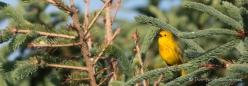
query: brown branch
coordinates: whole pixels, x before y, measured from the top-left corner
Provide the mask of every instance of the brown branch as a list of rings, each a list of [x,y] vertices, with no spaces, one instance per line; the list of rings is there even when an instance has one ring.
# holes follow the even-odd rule
[[[98,32],[96,31],[94,32],[85,38],[86,39],[88,39],[92,36]]]
[[[161,74],[157,81],[155,82],[153,86],[159,86],[159,85],[162,80],[164,76],[164,74]]]
[[[113,66],[113,71],[114,73],[112,77],[113,81],[116,81],[117,79],[117,72],[116,74],[117,70],[117,65],[118,65],[117,61],[113,58],[112,57],[113,61],[111,62]]]
[[[100,82],[98,86],[101,86],[108,78],[109,77],[113,75],[115,73],[113,72],[111,73],[105,78],[104,79],[104,80]]]
[[[121,0],[118,0],[116,8],[114,15],[112,19],[112,24],[115,19],[117,14],[117,12],[120,6],[121,2]]]
[[[97,86],[96,81],[94,75],[94,71],[93,66],[90,55],[89,49],[87,44],[87,40],[86,42],[85,38],[87,34],[84,34],[80,27],[80,24],[78,20],[78,13],[77,15],[78,10],[75,6],[73,0],[70,0],[71,8],[71,15],[73,20],[74,26],[75,24],[75,29],[76,29],[79,35],[79,41],[82,46],[81,49],[81,51],[84,57],[86,64],[86,65],[88,69],[88,75],[90,79],[90,86]]]
[[[77,15],[78,10],[75,6],[73,0],[70,0],[71,8],[71,16],[73,20],[73,24],[75,25],[75,29],[76,29],[79,35],[79,42],[81,45],[81,53],[83,54],[86,64],[86,65],[88,69],[88,75],[90,79],[90,86],[97,86],[96,81],[94,76],[94,72],[93,63],[90,56],[89,47],[88,49],[87,41],[85,40],[87,33],[84,34],[81,28],[80,29],[80,24],[78,20],[78,13]]]
[[[94,62],[95,65],[96,63],[100,58],[103,53],[106,49],[106,48],[105,46],[102,50],[97,56]],[[117,35],[119,34],[122,29],[122,28],[119,27],[115,32],[112,38],[110,39],[113,40],[114,40]],[[108,44],[109,44],[109,43],[108,42]]]
[[[135,49],[137,53],[140,66],[141,74],[144,74],[144,65],[141,57],[140,48],[138,44],[139,38],[137,31],[137,28],[136,31],[133,33],[132,37],[134,40],[136,49]],[[143,85],[146,86],[147,86],[146,82],[147,81],[143,80]]]
[[[37,34],[46,36],[57,37],[63,38],[76,39],[76,37],[75,36],[71,36],[62,34],[52,33],[39,31],[35,31]],[[13,33],[26,33],[27,34],[31,32],[31,30],[18,30],[15,28],[9,28],[9,30]]]
[[[85,71],[89,70],[85,67],[81,67],[69,66],[65,65],[53,64],[48,64],[46,65],[50,67],[61,68],[74,69]]]
[[[115,32],[111,39],[112,42],[116,37],[122,30],[123,29],[119,27]],[[108,42],[108,44],[109,44],[109,43]]]
[[[52,4],[56,4],[57,3],[52,0],[45,0],[48,2]]]
[[[86,4],[85,9],[84,22],[84,28],[86,31],[88,23],[89,19],[88,13],[89,5],[89,0],[84,0],[85,4]]]
[[[98,12],[91,22],[87,28],[88,29],[84,32],[87,34],[92,26],[95,22],[98,17],[99,17],[101,13],[105,8],[106,7],[108,2],[104,4],[104,5]]]
[[[104,71],[108,69],[106,68],[104,68],[99,71],[95,73],[95,75],[99,74]]]
[[[53,1],[55,0],[46,0],[47,2],[55,6],[57,6],[63,10],[64,10],[68,13],[70,13],[70,9],[67,5],[63,4],[60,0]]]
[[[111,1],[113,0],[108,0],[107,2],[106,11],[106,15],[105,20],[106,18],[105,27],[106,29],[105,40],[108,44],[106,45],[111,44],[112,44],[111,37],[112,39],[112,27],[111,14],[111,4],[112,6]]]
[[[39,44],[31,43],[31,46],[34,47],[64,47],[73,46],[80,45],[80,43],[66,44]]]
[[[84,79],[78,78],[74,78],[76,79],[70,79],[68,80],[80,81],[90,81],[90,78],[82,78]]]
[[[153,86],[159,86],[159,85],[162,80],[164,76],[164,74],[161,74],[157,81],[155,82]],[[168,67],[167,63],[164,68],[168,68]]]
[[[85,11],[84,20],[83,27],[85,32],[86,32],[88,23],[89,21],[89,17],[88,13],[89,7],[89,0],[84,0],[86,6],[85,7]],[[85,38],[87,41],[88,48],[91,49],[92,47],[92,42],[90,37],[90,33],[87,33],[85,36],[87,37]]]

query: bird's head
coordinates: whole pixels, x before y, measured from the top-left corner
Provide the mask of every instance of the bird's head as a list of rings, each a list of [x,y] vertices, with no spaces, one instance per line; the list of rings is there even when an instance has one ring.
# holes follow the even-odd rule
[[[158,35],[159,39],[169,40],[173,40],[173,37],[172,33],[166,30],[161,30],[163,31],[160,31]]]

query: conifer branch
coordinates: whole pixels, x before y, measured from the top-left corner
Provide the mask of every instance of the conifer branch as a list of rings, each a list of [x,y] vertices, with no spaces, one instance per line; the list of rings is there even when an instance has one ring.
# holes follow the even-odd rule
[[[146,58],[146,53],[148,49],[153,42],[155,37],[160,29],[156,28],[157,27],[152,27],[152,29],[151,29],[147,32],[147,36],[146,34],[144,38],[143,40],[144,40],[141,45],[141,48],[140,53],[143,60],[144,58],[144,64],[145,62],[143,69],[144,67],[145,72],[147,69],[148,64],[145,63],[150,62],[150,61],[151,60]],[[137,57],[137,54],[134,56]]]
[[[14,69],[14,71],[12,73],[12,77],[13,77],[18,80],[21,79],[22,79],[29,76],[38,70],[38,67],[32,64],[22,64],[22,65]]]
[[[176,69],[174,66],[171,66],[165,69],[166,68],[161,68],[146,72],[147,73],[141,74],[140,75],[133,78],[126,82],[125,85],[130,86],[128,85],[132,85],[141,81],[150,77],[159,75],[163,73],[166,73],[172,71],[177,71],[184,70],[190,68],[197,68],[199,67],[201,63],[206,61],[210,58],[215,57],[217,55],[219,55],[229,50],[234,48],[240,41],[240,39],[235,39],[227,43],[215,48],[208,51],[197,58],[189,61],[188,63],[178,65]]]
[[[141,56],[141,52],[139,51],[141,51],[139,45],[138,46],[139,36],[137,32],[137,28],[136,31],[133,33],[132,37],[134,41],[136,49],[135,47],[135,51],[136,51],[138,57],[137,57],[139,61],[140,66],[140,70],[141,74],[144,74],[144,64]],[[147,86],[146,82],[147,81],[143,80],[143,85],[146,86]]]
[[[146,34],[144,38],[145,41],[143,41],[141,47],[141,52],[140,50],[142,56],[143,55],[147,52],[147,51],[150,46],[154,40],[154,38],[155,38],[157,34],[160,29],[159,29],[155,27],[152,28],[152,29],[147,32],[147,36]],[[146,58],[144,56],[141,57]]]
[[[238,59],[236,63],[238,64],[247,63],[248,63],[248,55],[244,55]]]
[[[31,46],[34,47],[64,47],[75,46],[80,45],[80,43],[66,44],[39,44],[31,43]]]
[[[89,7],[89,2],[91,1],[87,0],[84,0],[86,6],[85,7],[84,21],[83,24],[84,31],[88,29],[87,28],[89,21],[89,17],[88,13]],[[92,47],[92,43],[91,39],[90,35],[91,37],[90,33],[87,33],[85,36],[87,37],[85,38],[87,41],[88,48],[91,49]]]
[[[90,34],[88,34],[90,35],[85,38],[86,39],[88,39],[92,36],[98,32],[96,31],[94,32]]]
[[[46,66],[58,68],[62,68],[71,69],[75,69],[85,71],[87,71],[87,68],[86,67],[82,67],[70,66],[57,64],[46,64]]]
[[[244,50],[248,52],[248,37],[245,37],[243,41],[244,45]],[[247,54],[247,56],[248,56],[248,55]]]
[[[58,7],[60,9],[66,11],[66,13],[70,13],[70,8],[66,5],[60,0],[46,0],[47,2],[53,5]]]
[[[119,8],[121,4],[121,0],[118,0],[116,8],[114,15],[112,19],[112,24],[115,19]]]
[[[14,37],[14,34],[8,30],[4,29],[5,30],[0,30],[0,43],[1,43],[8,41],[13,35]]]
[[[105,21],[106,19],[105,23],[105,27],[106,31],[105,36],[105,40],[107,44],[108,46],[108,44],[112,44],[112,39],[111,41],[112,35],[112,25],[111,14],[111,10],[112,0],[108,0],[107,3],[108,1],[106,8],[106,12]]]
[[[132,77],[134,72],[133,73],[133,69],[131,65],[132,64],[128,64],[126,63],[130,63],[130,62],[126,56],[125,55],[123,51],[122,52],[122,48],[121,50],[118,46],[112,45],[108,45],[106,49],[106,51],[105,51],[108,56],[113,56],[111,57],[117,58],[119,64],[124,73],[125,74],[129,77]]]
[[[75,79],[70,79],[68,80],[80,81],[90,81],[90,78],[86,78],[80,79],[82,78],[75,78],[77,79],[73,78]]]
[[[17,36],[16,34],[9,44],[10,49],[15,50],[22,44],[26,41],[27,37],[27,35],[25,34],[18,34]]]
[[[247,24],[248,20],[248,17],[247,19],[248,13],[248,12],[246,8],[242,7],[241,7],[239,11],[240,11],[240,14],[242,18],[242,23],[241,23],[243,26],[243,28],[247,37],[248,34],[248,22]]]
[[[100,53],[99,53],[94,61],[94,63],[95,65],[98,60],[99,60],[103,53],[106,49],[108,47],[104,47]],[[111,39],[112,42],[121,31],[123,29],[119,27],[115,32]]]
[[[162,80],[164,76],[164,74],[161,74],[157,81],[155,82],[153,86],[159,86],[159,85]]]
[[[39,31],[35,31],[37,34],[46,36],[57,37],[66,38],[71,39],[75,39],[76,37],[75,36],[71,36],[62,34],[52,33]],[[12,32],[14,34],[19,33],[23,33],[28,34],[32,32],[31,30],[19,30],[13,27],[12,28],[8,28],[10,32]]]
[[[223,6],[222,4],[222,6],[226,8],[230,15],[238,21],[242,20],[242,18],[239,11],[239,8],[238,8],[229,2],[227,1],[222,1]]]
[[[100,82],[98,86],[101,86],[108,78],[109,77],[113,75],[115,73],[113,72],[111,73]]]
[[[220,78],[217,79],[212,81],[209,83],[207,84],[210,86],[224,86],[231,85],[236,82],[242,81],[242,78],[243,76],[248,74],[248,68],[247,64],[233,64],[228,67],[227,68],[227,74],[226,74],[227,76]],[[218,82],[222,81],[221,82],[221,83]]]
[[[135,16],[135,20],[139,22],[151,25],[165,30],[168,30],[174,34],[178,37],[178,34],[176,34],[180,32],[180,31],[170,25],[165,23],[164,21],[150,17],[143,15],[137,15],[139,16]],[[204,50],[197,44],[192,40],[188,39],[180,39],[183,40],[185,42],[191,47],[196,50],[200,52],[204,52]]]
[[[84,21],[84,25],[82,26],[84,26],[84,30],[87,30],[87,28],[89,20],[88,9],[89,11],[89,0],[84,0],[86,6],[85,7]]]
[[[199,76],[209,71],[209,69],[205,67],[201,68],[191,73],[184,75],[186,76],[182,76],[178,78],[176,78],[176,79],[169,82],[164,85],[166,86],[179,86],[188,81],[192,81],[192,78],[194,80],[196,76]]]
[[[98,12],[91,22],[87,28],[86,32],[84,33],[88,33],[88,32],[92,26],[95,22],[98,17],[99,17],[102,12],[106,7],[108,2],[107,1],[104,5]],[[110,0],[108,0],[108,1],[109,1]]]
[[[237,46],[240,42],[240,39],[234,39],[230,41],[229,42],[224,44],[220,46],[207,51],[208,52],[206,52],[202,54],[198,57],[193,60],[191,60],[187,63],[191,62],[194,63],[201,63],[202,61],[206,61],[210,58],[215,57],[217,55],[219,55],[227,51],[232,49]]]
[[[104,71],[108,69],[106,68],[104,68],[99,71],[95,73],[95,75],[99,74]]]
[[[5,6],[7,7],[3,7],[1,10],[1,11],[12,18],[17,22],[21,24],[31,24],[31,23],[24,19],[22,15],[21,15],[19,11],[18,11],[14,8],[10,6]]]
[[[219,11],[212,7],[204,5],[204,4],[193,2],[189,2],[185,4],[186,7],[197,10],[203,12],[210,14],[208,15],[212,15],[212,16],[217,18],[221,21],[225,23],[230,25],[236,29],[234,30],[240,30],[244,28],[238,23],[238,22],[231,18],[223,14]]]
[[[80,29],[80,24],[78,18],[78,13],[77,15],[78,9],[77,10],[74,4],[74,1],[72,0],[70,0],[71,8],[70,7],[71,12],[71,16],[73,20],[73,23],[75,27],[73,27],[77,30],[79,37],[79,42],[82,46],[81,47],[81,53],[83,54],[86,64],[86,65],[88,69],[87,72],[88,70],[88,75],[90,79],[90,85],[93,86],[97,86],[96,81],[94,75],[94,70],[92,61],[90,55],[89,48],[87,44],[87,41],[85,40],[87,33],[84,34],[81,28]]]
[[[145,74],[140,74],[140,75],[133,78],[129,80],[125,83],[125,86],[130,86],[136,83],[138,83],[145,79],[148,79],[146,78],[157,76],[163,73],[168,73],[170,71],[179,71],[183,68],[187,68],[191,67],[192,69],[193,64],[186,63],[184,64],[178,65],[176,69],[175,66],[171,66],[167,68],[160,68],[143,73]]]
[[[178,33],[178,35],[180,38],[195,39],[193,38],[204,37],[214,35],[229,35],[238,36],[238,32],[233,30],[223,29],[216,28],[212,28],[210,29],[200,30],[196,32],[190,32],[188,33],[184,32]]]

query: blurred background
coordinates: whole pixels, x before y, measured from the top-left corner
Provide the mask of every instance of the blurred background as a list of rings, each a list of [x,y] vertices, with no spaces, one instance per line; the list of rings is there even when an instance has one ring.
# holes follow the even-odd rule
[[[161,19],[167,19],[171,25],[181,31],[186,32],[190,32],[212,28],[222,28],[233,29],[228,25],[223,23],[207,14],[191,9],[185,8],[184,5],[187,1],[193,1],[197,2],[214,7],[215,8],[224,14],[229,15],[229,14],[225,8],[221,6],[221,1],[228,1],[239,7],[243,5],[235,0],[122,0],[122,2],[116,18],[113,25],[114,30],[120,27],[123,29],[116,39],[114,43],[122,48],[128,58],[132,57],[136,54],[133,50],[135,47],[133,39],[131,37],[133,33],[136,29],[140,35],[139,43],[141,44],[144,40],[143,39],[152,27],[147,25],[138,23],[134,20],[134,16],[141,15],[145,15]],[[1,1],[9,4],[17,9],[23,16],[27,20],[32,23],[36,23],[44,25],[49,27],[62,28],[67,29],[66,23],[71,23],[72,21],[69,15],[60,10],[54,6],[43,2],[43,1],[34,0],[34,2],[30,3],[26,3],[20,2],[23,0],[0,0]],[[220,36],[212,36],[208,37],[194,39],[195,42],[201,46],[204,50],[208,50],[223,44],[231,40],[232,37]],[[157,42],[157,38],[155,38],[147,53],[145,58],[149,59],[148,66],[147,70],[164,67],[165,64],[158,54]],[[27,48],[27,46],[23,46],[16,50],[12,52],[4,52],[5,49],[6,49],[7,43],[2,43],[0,52],[2,51],[7,59],[12,61],[25,59],[32,55],[32,49]],[[103,20],[100,18],[90,32],[99,31],[94,35],[92,36],[93,46],[92,51],[93,54],[102,43],[105,32]],[[59,56],[71,56],[79,54],[78,49],[70,48],[59,48],[52,54]],[[0,13],[0,28],[5,29],[10,26],[17,25],[13,20],[1,12]],[[90,0],[89,10],[91,19],[93,16],[104,4],[101,0]],[[85,5],[84,0],[74,0],[76,5],[79,10],[79,17],[81,23],[84,19],[84,13]],[[235,50],[231,51],[217,57],[220,57],[227,60],[235,60],[239,58],[239,53]],[[36,83],[44,83],[44,80],[37,80],[32,78],[44,77],[52,71],[42,71],[43,75],[39,75],[37,71],[37,75],[29,79],[27,79]],[[180,40],[175,38],[180,45],[180,47],[183,52],[188,49],[188,46]],[[219,72],[215,73],[219,73],[211,77],[219,77],[224,75]],[[69,0],[63,0],[65,4],[69,5]],[[115,5],[118,0],[114,0],[114,5]],[[114,6],[112,11],[114,13],[115,9]],[[104,14],[101,14],[101,17],[104,17]],[[189,60],[187,57],[184,58]]]

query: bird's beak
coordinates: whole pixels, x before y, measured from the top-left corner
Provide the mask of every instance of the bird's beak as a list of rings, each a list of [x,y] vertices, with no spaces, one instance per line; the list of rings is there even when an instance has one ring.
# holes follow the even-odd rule
[[[158,38],[162,37],[160,34],[155,37],[159,37]]]

